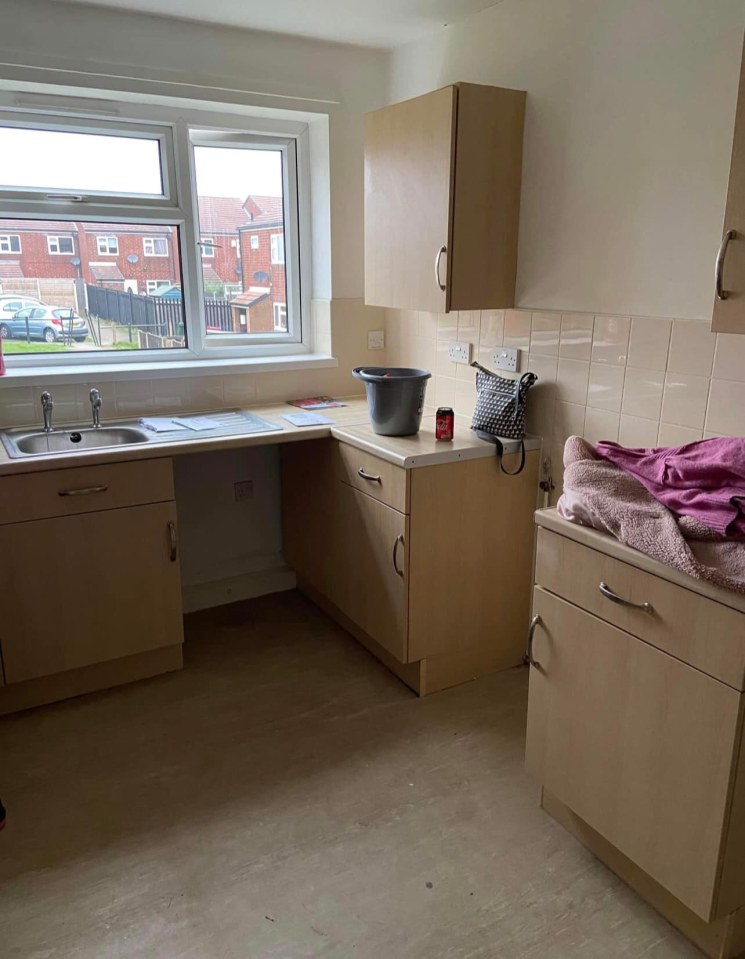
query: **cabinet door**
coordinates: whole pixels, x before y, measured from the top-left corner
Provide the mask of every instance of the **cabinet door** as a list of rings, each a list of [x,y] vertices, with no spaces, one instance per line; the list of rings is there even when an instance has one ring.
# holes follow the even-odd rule
[[[534,638],[533,654],[540,667],[531,668],[526,763],[541,784],[700,917],[709,920],[713,911],[720,845],[724,825],[734,745],[737,732],[740,694],[731,688],[537,587],[534,593],[534,612],[542,617]]]
[[[745,333],[745,56],[741,67],[732,156],[723,230],[722,243],[717,260],[717,289],[715,293],[712,329],[718,332]]]
[[[452,86],[367,114],[365,132],[365,299],[371,305],[444,313],[448,307],[445,289],[450,265],[446,253],[441,258],[439,283],[434,271],[439,249],[449,245],[452,169],[456,91]]]
[[[408,554],[406,516],[340,481],[336,488],[336,533],[335,537],[337,574],[330,598],[344,613],[401,662],[407,662],[407,578]]]
[[[176,511],[174,503],[164,503],[22,523],[0,528],[0,582],[5,605],[0,622],[0,635],[6,683],[15,683],[182,642],[182,623],[179,563],[174,556],[170,523],[175,536]]]

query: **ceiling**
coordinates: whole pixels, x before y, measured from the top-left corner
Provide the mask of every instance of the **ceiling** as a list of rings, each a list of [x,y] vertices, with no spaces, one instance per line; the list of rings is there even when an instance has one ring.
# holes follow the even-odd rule
[[[502,0],[214,0],[210,5],[201,0],[67,0],[73,2],[140,12],[179,19],[220,24],[373,47],[391,48],[430,34],[448,24],[468,17]]]

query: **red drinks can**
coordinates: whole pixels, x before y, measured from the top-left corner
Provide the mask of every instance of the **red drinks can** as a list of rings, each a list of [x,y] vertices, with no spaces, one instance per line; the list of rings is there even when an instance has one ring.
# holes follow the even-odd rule
[[[440,407],[436,412],[435,438],[439,441],[452,441],[454,436],[454,412],[452,408]]]

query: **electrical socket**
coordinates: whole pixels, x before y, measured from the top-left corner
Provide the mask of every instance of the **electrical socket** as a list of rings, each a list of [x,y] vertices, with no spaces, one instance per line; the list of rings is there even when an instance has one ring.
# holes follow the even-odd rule
[[[494,349],[492,356],[493,365],[497,369],[514,372],[517,372],[519,361],[519,350],[515,349],[501,348]]]
[[[253,498],[254,490],[253,479],[234,482],[234,498],[235,502],[241,502]]]
[[[368,350],[381,350],[385,349],[385,331],[381,330],[374,330],[372,331],[368,331],[367,336],[367,346]]]
[[[451,362],[461,364],[468,365],[471,361],[472,344],[466,341],[462,342],[450,341],[448,347],[448,355]]]

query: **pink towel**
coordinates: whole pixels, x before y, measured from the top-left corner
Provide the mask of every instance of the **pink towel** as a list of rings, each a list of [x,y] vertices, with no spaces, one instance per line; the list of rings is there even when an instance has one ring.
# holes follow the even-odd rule
[[[679,447],[652,449],[629,449],[612,442],[599,442],[596,447],[597,453],[635,478],[661,503],[675,514],[692,517],[730,539],[745,539],[745,438],[714,438],[693,442]]]

